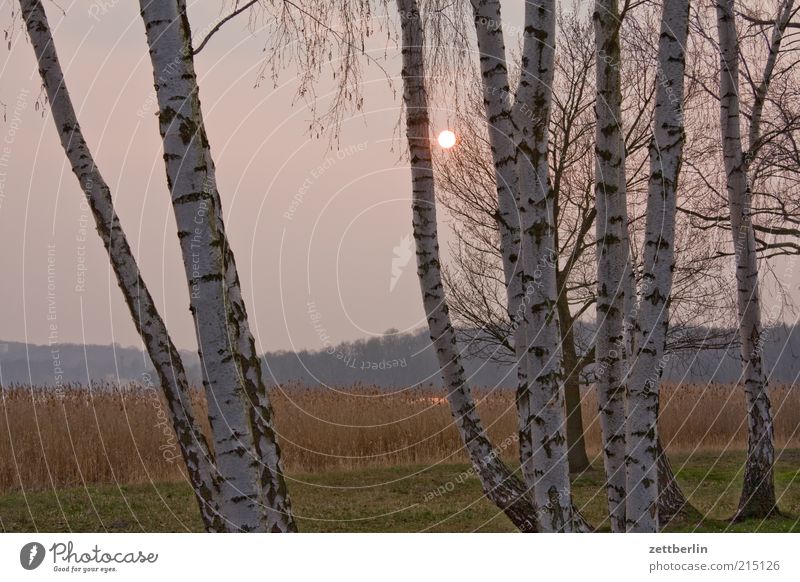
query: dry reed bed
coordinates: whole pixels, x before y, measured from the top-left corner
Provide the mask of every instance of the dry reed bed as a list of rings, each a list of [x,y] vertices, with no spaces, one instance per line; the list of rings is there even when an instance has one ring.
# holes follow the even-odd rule
[[[105,482],[134,483],[183,479],[183,469],[161,398],[155,390],[132,385],[120,387],[103,385],[92,388],[70,387],[61,395],[39,388],[20,387],[4,388],[0,405],[0,490],[56,487]],[[315,472],[380,465],[446,463],[466,460],[441,390],[413,389],[392,392],[359,386],[339,390],[286,386],[271,390],[271,395],[287,468],[290,472]],[[742,390],[726,385],[664,386],[660,426],[662,437],[671,452],[746,448],[746,419]],[[479,411],[494,443],[504,443],[502,454],[511,460],[517,456],[513,392],[501,390],[489,391],[475,390]],[[784,385],[771,388],[777,447],[800,448],[800,391]],[[599,432],[593,391],[586,391],[582,406],[590,456],[599,455]],[[200,390],[192,395],[198,410],[205,413],[205,401]]]

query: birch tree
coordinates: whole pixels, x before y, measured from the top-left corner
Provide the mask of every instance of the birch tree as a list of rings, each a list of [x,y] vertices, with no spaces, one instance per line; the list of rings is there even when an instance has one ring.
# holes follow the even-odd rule
[[[769,383],[764,368],[758,260],[754,227],[751,219],[752,203],[750,168],[763,143],[762,123],[765,106],[786,30],[792,18],[798,11],[793,0],[786,0],[779,4],[770,40],[761,80],[756,86],[754,102],[751,110],[746,153],[741,153],[741,140],[737,141],[735,124],[740,128],[735,95],[730,101],[723,97],[737,79],[727,75],[737,63],[736,52],[731,53],[729,43],[720,43],[722,55],[721,88],[721,119],[728,119],[722,130],[724,158],[735,256],[736,260],[737,298],[740,322],[739,331],[744,371],[745,391],[748,413],[748,452],[744,475],[743,488],[735,519],[766,518],[778,512],[774,484],[774,425],[767,388]],[[720,19],[720,38],[727,38],[736,28],[723,15]],[[742,187],[740,174],[744,174],[744,191]]]
[[[207,441],[199,426],[191,403],[187,379],[182,360],[170,337],[153,299],[142,277],[114,207],[110,189],[98,168],[80,127],[67,87],[45,11],[40,0],[20,0],[21,13],[36,57],[44,89],[50,104],[50,112],[66,156],[86,198],[93,215],[97,231],[104,245],[119,286],[130,311],[133,321],[158,376],[168,408],[172,424],[205,527],[210,531],[226,531],[230,525],[218,514],[219,479]]]
[[[272,414],[253,337],[250,331],[233,254],[226,236],[213,159],[203,120],[194,65],[191,34],[184,0],[139,0],[154,76],[167,178],[177,225],[202,366],[217,463],[222,476],[220,506],[221,513],[243,531],[291,532],[296,530],[282,468],[279,447],[272,423]]]
[[[520,230],[517,152],[516,148],[517,130],[513,113],[502,22],[501,6],[499,0],[472,0],[473,13],[478,47],[485,117],[494,168],[494,182],[496,189],[497,211],[495,219],[500,237],[500,248],[506,297],[507,314],[513,330],[513,342],[518,381],[517,396],[518,418],[526,417],[530,404],[527,388],[526,350],[527,346],[524,308],[523,273],[521,258],[522,253]],[[520,422],[519,454],[522,467],[530,465],[533,449],[528,428],[524,423]]]
[[[739,86],[740,51],[733,0],[717,0],[716,5],[720,60],[719,90],[721,134],[723,145],[723,158],[736,272],[739,342],[743,367],[742,372],[748,412],[748,452],[745,468],[743,489],[735,519],[754,517],[767,517],[777,511],[774,487],[773,465],[774,461],[773,424],[770,401],[767,391],[768,383],[762,356],[762,320],[758,260],[755,234],[751,217],[752,195],[749,168],[759,146],[761,121],[765,101],[785,30],[794,12],[792,0],[781,2],[772,33],[762,79],[757,87],[751,115],[747,149],[742,144]]]
[[[517,264],[521,251],[519,232],[519,218],[516,207],[518,203],[518,163],[514,145],[518,132],[514,119],[507,63],[500,2],[496,0],[473,0],[472,4],[479,52],[485,114],[489,140],[495,171],[494,181],[497,191],[497,211],[494,215],[500,237],[500,248],[506,285],[508,320],[517,338],[513,342],[517,363],[524,360],[524,326],[520,325],[525,314],[520,308],[523,299],[522,270]],[[579,472],[589,467],[583,436],[583,427],[578,379],[581,366],[576,353],[568,295],[565,288],[570,269],[560,269],[556,261],[557,299],[561,340],[566,376],[564,383],[567,415],[567,440],[570,472]],[[557,214],[560,177],[558,170],[564,168],[565,153],[573,143],[571,128],[583,105],[580,98],[586,76],[581,76],[566,94],[561,127],[563,131],[562,149],[554,155],[555,173],[553,214]],[[519,385],[518,400],[521,404],[525,398],[526,367],[518,365]],[[566,67],[577,73],[581,67],[579,49],[568,54]],[[521,460],[524,465],[531,457],[532,449],[527,446],[521,449]],[[580,32],[579,27],[571,26],[565,36]],[[567,262],[572,266],[582,253],[577,249],[573,259]],[[579,43],[572,43],[567,39],[568,47],[580,49]],[[469,123],[464,123],[464,130],[468,131]],[[554,250],[560,247],[554,239]],[[556,227],[554,238],[559,234]]]
[[[548,159],[550,110],[555,66],[556,20],[555,3],[551,0],[526,2],[521,72],[516,94],[513,113],[519,132],[517,141],[520,225],[521,229],[525,315],[524,323],[528,382],[527,410],[521,409],[521,426],[530,431],[533,453],[522,467],[528,486],[532,486],[542,531],[569,532],[576,530],[576,517],[573,511],[566,444],[562,360],[557,308],[557,291],[553,261],[559,260],[555,257],[553,211],[550,196]]]
[[[630,273],[625,165],[625,148],[622,125],[621,61],[620,38],[622,18],[616,0],[596,0],[594,14],[596,54],[596,98],[595,107],[597,120],[595,137],[596,165],[595,170],[597,266],[596,387],[600,416],[607,495],[612,531],[625,531],[625,405],[624,401],[626,286]]]
[[[513,523],[523,531],[536,531],[538,526],[536,513],[522,484],[510,472],[498,456],[500,452],[493,448],[484,430],[475,408],[457,346],[455,331],[452,325],[442,283],[436,216],[436,202],[431,150],[427,87],[425,82],[424,35],[420,11],[416,0],[397,0],[401,29],[403,96],[406,120],[406,130],[412,174],[412,207],[417,266],[424,307],[432,341],[440,367],[452,415],[486,495],[507,514]]]
[[[795,194],[800,186],[800,151],[797,140],[800,129],[800,112],[798,96],[800,76],[795,65],[799,50],[796,41],[800,24],[797,20],[798,7],[795,1],[790,6],[781,1],[772,6],[744,1],[736,5],[739,67],[739,107],[741,112],[743,148],[750,187],[750,223],[753,229],[760,271],[759,278],[764,284],[771,276],[781,299],[780,309],[794,308],[786,288],[774,274],[774,257],[800,255],[800,200]],[[715,236],[721,230],[729,244],[716,250],[720,258],[734,257],[736,252],[731,243],[730,215],[725,172],[709,161],[723,158],[718,116],[710,119],[706,110],[699,110],[699,119],[689,119],[687,127],[698,129],[688,135],[687,176],[702,187],[691,209],[682,204],[679,211],[691,219],[693,228]],[[714,110],[719,109],[719,37],[706,31],[716,30],[716,13],[711,23],[706,19],[707,13],[699,11],[693,15],[692,25],[701,44],[696,48],[692,76],[695,85],[703,89],[700,96],[714,103]],[[754,125],[749,122],[754,112],[756,121]]]
[[[519,168],[517,164],[519,147],[516,120],[529,111],[529,106],[519,107],[519,99],[511,99],[510,94],[499,3],[491,1],[477,1],[472,4],[478,42],[483,93],[483,108],[492,152],[493,188],[499,210],[493,218],[501,238],[500,244],[503,269],[504,305],[514,331],[514,343],[517,347],[517,366],[520,383],[517,401],[520,420],[520,455],[523,466],[529,467],[526,479],[529,490],[534,489],[532,459],[536,446],[532,440],[532,413],[530,392],[525,381],[528,372],[527,327],[527,297],[523,296],[521,250],[516,188],[518,183]],[[419,64],[413,66],[418,74],[409,74],[409,60],[404,59],[405,101],[409,127],[421,123],[425,127],[409,133],[409,147],[414,167],[424,160],[424,169],[417,168],[414,181],[433,179],[433,169],[428,139],[427,88],[424,83],[423,51],[419,49]],[[539,518],[546,517],[559,511],[553,502],[562,503],[565,490],[568,509],[574,521],[569,527],[584,531],[590,527],[572,507],[568,483],[558,492],[561,498],[547,497],[542,504],[537,506]],[[435,253],[436,272],[433,281],[423,281],[423,299],[439,298],[446,309],[437,241]],[[448,387],[464,385],[464,379],[457,377],[447,381],[448,371],[445,362],[453,362],[459,355],[455,348],[455,333],[447,330],[453,339],[444,341],[446,357],[441,363]],[[433,230],[416,237],[418,241],[436,237],[434,186],[432,180],[427,198],[434,214],[426,222]],[[409,57],[408,52],[415,45],[408,27],[416,28],[420,25],[402,20],[404,57]],[[436,313],[433,318],[426,304],[434,344],[443,335],[436,327],[442,325],[442,316]],[[418,7],[397,4],[402,18],[410,10],[418,15]],[[425,122],[415,122],[411,112],[422,108],[425,112]],[[446,328],[452,330],[448,308],[446,312]],[[433,256],[433,249],[421,251],[424,256]],[[420,272],[431,273],[431,267],[426,264]],[[417,99],[425,94],[424,107]],[[417,30],[420,40],[423,34],[421,28]],[[437,346],[441,361],[443,351]],[[438,290],[431,292],[431,284]],[[451,395],[457,391],[450,387]],[[523,97],[532,95],[529,90]],[[562,454],[560,461],[567,460]],[[415,219],[415,233],[418,223]]]
[[[662,358],[665,349],[674,263],[676,197],[684,139],[683,115],[685,54],[688,31],[689,0],[664,0],[658,51],[658,75],[653,133],[650,148],[650,166],[642,282],[640,288],[641,297],[635,325],[635,353],[627,384],[626,457],[626,525],[629,532],[654,532],[658,530],[658,465],[659,451],[657,429],[660,378],[664,365]]]

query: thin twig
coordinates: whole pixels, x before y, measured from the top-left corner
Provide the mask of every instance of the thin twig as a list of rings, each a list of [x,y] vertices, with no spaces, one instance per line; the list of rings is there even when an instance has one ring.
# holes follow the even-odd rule
[[[205,46],[213,35],[220,30],[223,25],[255,4],[259,1],[257,0],[251,0],[237,9],[221,20],[213,27],[198,46],[193,52],[193,55],[197,55]]]

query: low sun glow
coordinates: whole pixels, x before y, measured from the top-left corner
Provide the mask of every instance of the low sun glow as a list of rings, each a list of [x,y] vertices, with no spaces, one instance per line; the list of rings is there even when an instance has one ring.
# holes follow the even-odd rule
[[[453,131],[447,130],[443,130],[438,136],[438,142],[441,147],[445,149],[449,149],[453,147],[456,143],[456,136]]]

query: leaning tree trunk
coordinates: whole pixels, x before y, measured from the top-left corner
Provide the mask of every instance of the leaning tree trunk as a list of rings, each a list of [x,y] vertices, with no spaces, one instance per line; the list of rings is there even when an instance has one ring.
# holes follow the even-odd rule
[[[182,361],[142,277],[114,208],[110,190],[99,170],[81,131],[68,91],[44,8],[39,0],[20,0],[21,11],[38,63],[41,79],[50,104],[51,114],[59,135],[62,146],[90,207],[95,221],[97,231],[106,249],[119,286],[129,308],[133,321],[156,371],[163,391],[177,439],[206,529],[210,531],[226,531],[229,525],[218,514],[219,478],[205,437],[196,420],[189,393],[188,383]]]
[[[630,287],[628,278],[629,248],[627,232],[627,208],[624,137],[622,123],[621,63],[620,36],[621,20],[617,0],[596,0],[593,17],[595,28],[596,58],[596,153],[595,172],[597,256],[597,271],[596,386],[603,446],[607,497],[612,532],[625,532],[625,381],[625,358],[626,340],[625,327],[626,287]]]
[[[720,118],[731,227],[736,266],[737,300],[744,387],[748,412],[748,451],[745,469],[743,489],[735,519],[754,517],[764,518],[777,511],[773,473],[774,453],[772,412],[767,390],[767,379],[762,360],[762,344],[761,307],[756,246],[750,210],[752,196],[747,174],[747,161],[743,153],[740,124],[741,118],[738,91],[739,48],[733,0],[717,0],[717,17],[721,61],[720,82]]]
[[[435,195],[430,141],[428,104],[425,79],[423,30],[417,0],[396,0],[401,22],[404,99],[406,114],[406,131],[411,163],[413,198],[413,224],[419,280],[430,333],[440,367],[451,411],[460,434],[487,497],[505,512],[514,524],[523,531],[537,531],[536,512],[523,485],[509,470],[499,457],[501,452],[493,448],[481,424],[466,379],[450,318],[442,283],[436,217]]]
[[[243,531],[291,532],[296,530],[280,459],[280,451],[272,424],[272,413],[241,294],[237,272],[222,220],[222,209],[209,145],[202,118],[192,51],[191,34],[184,0],[139,0],[153,67],[167,177],[176,218],[203,369],[218,466],[224,478],[220,500],[222,514]]]
[[[554,244],[555,227],[550,195],[548,158],[550,109],[554,74],[556,8],[554,0],[534,0],[526,4],[521,77],[519,82],[514,109],[515,121],[519,130],[518,145],[519,201],[524,279],[524,294],[529,408],[521,424],[529,429],[533,450],[532,458],[522,467],[527,484],[533,487],[542,531],[568,532],[576,530],[576,516],[572,505],[567,452],[563,384],[563,368],[557,307],[556,263],[558,259]]]
[[[657,532],[659,527],[658,508],[658,470],[659,450],[657,432],[660,378],[663,370],[674,259],[676,196],[685,136],[683,124],[685,49],[688,31],[689,0],[664,0],[658,51],[658,73],[653,135],[650,144],[650,165],[640,306],[635,325],[636,349],[627,385],[626,458],[626,525],[629,532]]]

